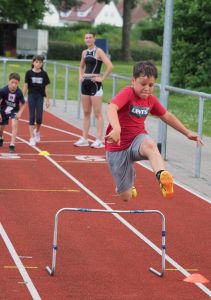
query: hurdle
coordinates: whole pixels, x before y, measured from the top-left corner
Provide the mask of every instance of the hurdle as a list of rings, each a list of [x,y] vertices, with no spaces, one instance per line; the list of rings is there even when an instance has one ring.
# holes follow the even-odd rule
[[[163,213],[161,211],[157,210],[111,210],[101,209],[79,208],[60,208],[55,215],[54,227],[53,238],[52,262],[52,267],[46,266],[46,270],[51,277],[55,274],[56,266],[56,257],[58,248],[57,244],[58,228],[59,215],[64,212],[67,211],[71,212],[92,213],[103,213],[120,214],[124,213],[135,214],[158,214],[161,216],[162,224],[162,229],[161,238],[162,242],[161,251],[161,272],[160,272],[150,266],[149,271],[160,277],[163,277],[165,269],[165,261],[166,239],[165,218],[165,217]]]

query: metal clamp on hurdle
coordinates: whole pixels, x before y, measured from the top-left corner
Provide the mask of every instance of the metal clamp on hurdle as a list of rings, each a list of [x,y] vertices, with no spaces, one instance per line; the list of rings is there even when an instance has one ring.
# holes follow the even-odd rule
[[[153,214],[158,214],[161,216],[162,222],[162,242],[161,253],[162,259],[161,264],[161,272],[160,272],[155,269],[151,267],[149,269],[151,272],[160,277],[164,276],[165,266],[165,257],[166,243],[165,239],[166,235],[165,226],[165,217],[161,211],[157,210],[110,210],[100,209],[78,208],[63,208],[59,210],[58,210],[55,216],[54,229],[53,238],[53,242],[52,263],[52,267],[46,266],[46,269],[49,274],[49,275],[53,276],[55,272],[56,266],[56,255],[58,247],[57,246],[58,224],[59,216],[62,212],[66,211],[88,213],[110,213],[114,214],[125,213],[132,213],[136,214],[138,213],[142,214],[146,213]]]

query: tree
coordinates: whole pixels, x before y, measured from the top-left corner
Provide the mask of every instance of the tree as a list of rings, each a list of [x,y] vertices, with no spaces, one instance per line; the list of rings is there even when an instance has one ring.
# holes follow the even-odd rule
[[[211,80],[211,41],[210,37],[211,27],[211,21],[210,17],[211,13],[211,4],[210,0],[195,0],[189,1],[179,0],[175,0],[174,9],[173,42],[172,72],[173,74],[173,84],[186,88],[190,88],[209,87]]]
[[[122,39],[122,44],[121,48],[122,52],[122,59],[126,61],[127,61],[131,59],[130,46],[131,24],[131,11],[137,4],[141,2],[141,0],[123,0],[123,18]],[[59,11],[66,11],[74,6],[80,6],[83,2],[83,0],[51,0],[54,5],[56,6]],[[101,2],[105,2],[103,3],[107,4],[112,0],[96,0],[100,3]]]
[[[122,54],[122,60],[127,61],[131,60],[130,42],[131,28],[131,10],[138,4],[139,0],[123,0],[123,19],[122,38],[122,44],[121,48]],[[98,2],[103,2],[108,3],[111,1],[109,0],[98,0]]]
[[[49,9],[45,6],[45,2],[42,0],[38,0],[34,1],[32,0],[23,0],[14,2],[13,0],[1,0],[0,3],[0,16],[1,20],[9,21],[17,23],[21,26],[26,23],[30,26],[34,26],[34,25],[38,24],[39,20],[43,19],[44,13]]]
[[[124,0],[123,5],[123,19],[122,38],[122,45],[121,49],[122,53],[122,59],[126,61],[132,60],[131,59],[130,43],[131,27],[131,11],[134,6],[134,2],[136,1]]]
[[[143,8],[148,14],[149,15],[149,19],[156,19],[160,16],[160,12],[162,7],[162,2],[164,1],[160,0],[142,0],[140,1]]]
[[[60,11],[65,12],[69,10],[73,7],[76,6],[81,6],[79,5],[83,4],[83,0],[51,0],[52,3],[57,7],[58,11]]]

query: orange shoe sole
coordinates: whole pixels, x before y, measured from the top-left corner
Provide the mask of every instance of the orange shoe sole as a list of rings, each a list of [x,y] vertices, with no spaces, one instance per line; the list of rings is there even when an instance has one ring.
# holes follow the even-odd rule
[[[163,171],[160,176],[160,186],[161,192],[163,196],[164,197],[170,199],[172,198],[174,193],[173,184],[173,178],[171,174],[167,171]]]

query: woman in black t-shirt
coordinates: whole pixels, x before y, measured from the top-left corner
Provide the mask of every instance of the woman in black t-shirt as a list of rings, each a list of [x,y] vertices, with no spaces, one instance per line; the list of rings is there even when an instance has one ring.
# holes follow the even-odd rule
[[[32,69],[28,70],[25,75],[25,81],[23,89],[23,95],[25,95],[28,89],[28,97],[29,119],[30,141],[29,140],[30,145],[35,146],[36,142],[40,142],[40,129],[42,122],[43,110],[44,96],[46,99],[46,108],[48,108],[50,104],[49,100],[48,89],[48,85],[50,82],[47,72],[43,70],[43,62],[44,58],[40,55],[35,55],[32,60]],[[36,126],[34,125],[36,121]]]

